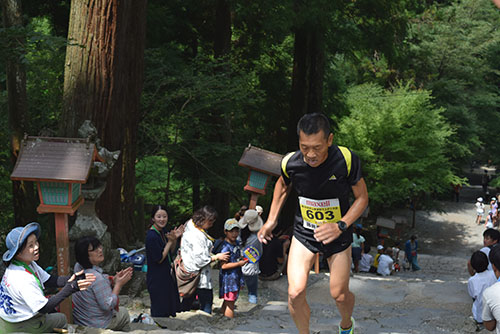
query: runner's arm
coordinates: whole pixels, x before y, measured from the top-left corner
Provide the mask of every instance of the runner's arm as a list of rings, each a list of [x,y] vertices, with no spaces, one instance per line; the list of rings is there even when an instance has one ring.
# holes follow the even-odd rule
[[[355,200],[349,209],[346,213],[341,219],[349,226],[353,224],[362,214],[366,208],[369,201],[367,189],[365,182],[362,177],[352,188],[353,193],[355,198]]]
[[[366,185],[362,177],[352,188],[355,198],[355,200],[352,205],[346,213],[341,220],[345,222],[349,227],[359,218],[365,209],[368,204],[368,194],[367,190]],[[314,234],[315,239],[320,242],[324,244],[328,244],[338,238],[342,233],[339,228],[337,224],[324,224],[315,229]]]
[[[282,175],[280,176],[275,185],[273,194],[273,198],[268,217],[267,221],[258,233],[258,237],[259,241],[265,244],[272,238],[272,232],[276,226],[279,215],[282,208],[291,190],[291,184],[287,185],[284,180]]]

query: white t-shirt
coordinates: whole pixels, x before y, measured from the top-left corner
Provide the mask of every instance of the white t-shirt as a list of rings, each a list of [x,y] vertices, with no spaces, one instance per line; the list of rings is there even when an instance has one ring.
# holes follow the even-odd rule
[[[484,204],[481,202],[476,202],[476,210],[477,214],[484,214]]]
[[[497,320],[496,325],[496,333],[500,334],[500,281],[485,289],[483,293],[483,306],[482,317],[483,321]]]
[[[210,264],[211,260],[211,251],[213,247],[213,243],[200,229],[196,228],[192,220],[189,220],[186,225],[181,241],[181,248],[180,246],[182,260],[186,270],[193,273],[201,270],[200,279],[198,286],[198,288],[207,289],[212,289]]]
[[[486,246],[480,249],[480,251],[484,253],[484,255],[485,253],[488,259],[488,265],[487,269],[488,271],[492,271],[493,273],[493,269],[491,264],[489,260],[489,255],[491,248]]]
[[[468,283],[468,294],[472,297],[474,301],[472,307],[472,313],[474,318],[477,322],[482,323],[482,310],[483,306],[482,295],[485,289],[489,287],[494,284],[497,280],[493,271],[486,270],[480,273],[477,273],[473,276],[469,278]]]
[[[359,266],[359,270],[362,272],[369,272],[369,270],[371,266],[373,263],[373,256],[370,254],[362,254],[361,261],[360,259]]]
[[[389,256],[385,254],[382,254],[379,259],[379,264],[377,269],[377,273],[383,276],[389,276],[393,268],[393,259]]]
[[[34,275],[29,272],[23,267],[11,263],[6,270],[0,285],[0,317],[4,320],[10,322],[15,323],[27,320],[33,317],[48,301],[40,287]],[[49,279],[51,276],[33,261],[29,266],[38,277],[43,288],[43,283]]]

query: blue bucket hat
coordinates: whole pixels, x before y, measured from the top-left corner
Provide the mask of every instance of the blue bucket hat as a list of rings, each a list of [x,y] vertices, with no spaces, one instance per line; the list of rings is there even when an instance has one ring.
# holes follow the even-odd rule
[[[33,222],[28,224],[24,227],[17,227],[11,230],[8,234],[5,241],[8,250],[3,254],[3,261],[10,262],[16,253],[17,253],[18,249],[27,238],[30,234],[34,233],[38,239],[40,235],[40,226],[37,222]]]

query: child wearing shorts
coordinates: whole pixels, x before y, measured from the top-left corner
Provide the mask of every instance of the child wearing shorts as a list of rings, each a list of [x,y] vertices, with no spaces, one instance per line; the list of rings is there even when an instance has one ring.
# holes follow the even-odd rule
[[[221,313],[228,318],[233,318],[235,303],[238,297],[239,291],[244,282],[242,271],[242,267],[248,262],[248,259],[242,258],[240,247],[237,241],[237,238],[239,234],[239,225],[235,218],[226,220],[224,227],[225,238],[222,245],[221,252],[230,252],[230,257],[227,262],[221,261],[219,277],[219,297],[224,299],[221,309]]]

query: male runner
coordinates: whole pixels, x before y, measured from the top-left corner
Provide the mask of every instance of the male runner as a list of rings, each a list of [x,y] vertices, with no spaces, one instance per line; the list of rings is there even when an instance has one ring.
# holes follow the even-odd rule
[[[272,231],[276,226],[280,211],[292,187],[296,189],[299,201],[294,221],[294,234],[290,248],[287,272],[288,280],[288,304],[290,312],[300,334],[309,334],[310,309],[306,299],[306,287],[308,276],[314,260],[315,253],[323,252],[328,262],[330,270],[330,294],[335,300],[342,319],[339,325],[339,334],[354,334],[354,320],[352,316],[354,304],[354,295],[349,289],[351,259],[352,225],[368,205],[368,195],[365,182],[362,177],[359,158],[346,148],[333,145],[333,138],[327,116],[318,113],[304,115],[299,121],[297,128],[300,151],[290,153],[282,159],[282,174],[275,186],[272,203],[267,221],[257,234],[260,242],[267,243],[272,237]],[[355,199],[350,207],[349,203],[349,195],[352,188]]]

